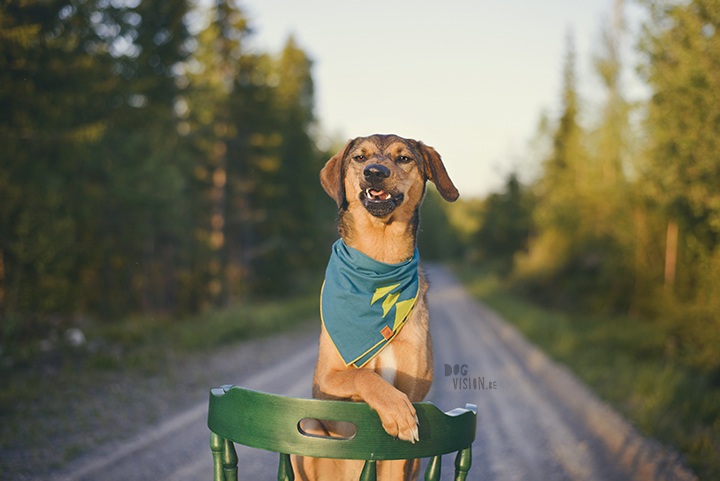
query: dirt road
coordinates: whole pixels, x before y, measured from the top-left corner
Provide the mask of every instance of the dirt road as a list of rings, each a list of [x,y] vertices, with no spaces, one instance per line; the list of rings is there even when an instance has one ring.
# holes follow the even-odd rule
[[[621,418],[596,399],[564,369],[554,364],[493,313],[470,298],[448,271],[432,266],[427,270],[432,284],[429,296],[432,331],[435,347],[435,380],[427,399],[446,411],[470,403],[478,405],[478,425],[470,479],[485,480],[685,480],[695,479],[674,453],[655,442],[641,437]],[[206,420],[206,406],[203,402],[128,442],[99,450],[93,456],[86,456],[56,480],[192,480],[211,479],[212,469]],[[259,390],[294,396],[310,397],[311,378],[317,351],[317,331],[298,336],[291,349],[276,353],[276,359],[260,371],[234,379],[217,380],[217,384],[235,384]],[[241,479],[251,480],[276,479],[277,454],[239,447]],[[452,478],[453,458],[448,456],[443,463],[443,480]]]

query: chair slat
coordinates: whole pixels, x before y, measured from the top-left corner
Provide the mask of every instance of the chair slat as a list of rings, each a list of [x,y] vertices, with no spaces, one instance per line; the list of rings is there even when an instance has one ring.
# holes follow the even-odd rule
[[[398,440],[391,436],[383,429],[376,412],[364,403],[295,398],[264,393],[235,387],[227,386],[211,390],[208,426],[211,431],[226,439],[245,445],[277,452],[315,457],[346,459],[373,459],[378,460],[422,458],[459,451],[474,442],[476,430],[476,414],[472,405],[470,409],[457,409],[448,414],[444,413],[431,403],[415,403],[419,424],[419,441],[414,443]],[[356,427],[356,434],[349,439],[341,439],[302,434],[298,428],[299,421],[306,418],[352,422]]]

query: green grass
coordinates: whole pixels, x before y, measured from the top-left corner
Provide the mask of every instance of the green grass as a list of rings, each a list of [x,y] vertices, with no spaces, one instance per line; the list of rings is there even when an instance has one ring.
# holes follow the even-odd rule
[[[261,302],[249,302],[228,307],[207,310],[203,313],[180,319],[164,317],[138,317],[111,324],[95,324],[88,326],[85,332],[88,338],[88,351],[85,361],[88,368],[100,370],[137,369],[151,373],[160,369],[169,352],[175,355],[194,352],[207,352],[217,347],[282,331],[319,316],[317,293],[282,300]]]
[[[619,315],[601,315],[553,310],[534,304],[511,293],[496,276],[466,268],[455,270],[470,292],[502,315],[505,319],[519,328],[527,338],[556,360],[572,369],[598,396],[606,400],[638,427],[643,433],[673,446],[682,453],[700,478],[708,480],[720,479],[720,385],[710,374],[684,365],[675,352],[673,337],[661,324]]]
[[[69,382],[78,381],[78,373],[133,370],[150,375],[163,373],[169,363],[178,356],[198,352],[208,352],[217,347],[278,332],[319,317],[319,291],[280,300],[242,303],[223,308],[210,309],[200,314],[179,318],[167,316],[137,316],[114,322],[83,320],[79,326],[88,341],[81,348],[73,348],[64,343],[62,331],[56,333],[51,349],[42,349],[40,339],[31,344],[0,349],[0,413],[0,417],[13,413],[16,406],[31,403],[38,397],[37,383],[51,376],[56,381],[67,378]]]
[[[175,333],[177,345],[184,349],[199,350],[205,350],[225,344],[248,338],[272,334],[294,326],[301,322],[314,318],[319,318],[319,293],[312,294],[279,302],[261,303],[210,311],[201,319],[190,322],[181,323]]]

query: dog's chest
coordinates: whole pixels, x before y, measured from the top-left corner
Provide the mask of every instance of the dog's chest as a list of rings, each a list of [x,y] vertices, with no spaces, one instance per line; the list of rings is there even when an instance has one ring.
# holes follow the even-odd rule
[[[393,344],[390,343],[375,357],[365,367],[376,372],[385,380],[392,385],[394,385],[397,371],[397,359]]]

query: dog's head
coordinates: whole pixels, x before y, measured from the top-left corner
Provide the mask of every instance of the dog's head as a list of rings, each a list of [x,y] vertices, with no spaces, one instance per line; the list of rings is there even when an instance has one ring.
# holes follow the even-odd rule
[[[421,201],[424,195],[426,180],[434,182],[439,192],[444,199],[451,202],[455,201],[459,195],[445,169],[439,154],[431,147],[427,146],[421,142],[392,135],[375,135],[367,137],[360,137],[349,141],[343,149],[330,159],[322,170],[320,177],[323,188],[337,203],[341,210],[362,206],[371,216],[383,219],[401,211],[412,212]]]

